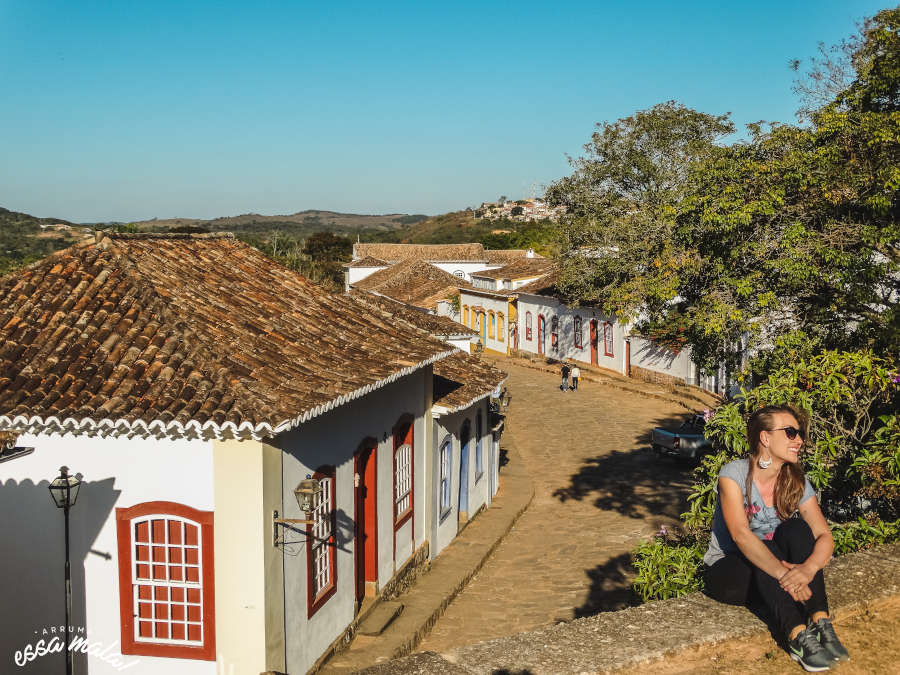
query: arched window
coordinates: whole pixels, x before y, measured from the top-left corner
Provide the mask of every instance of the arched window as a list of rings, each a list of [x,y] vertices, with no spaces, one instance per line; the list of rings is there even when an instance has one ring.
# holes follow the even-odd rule
[[[213,550],[213,513],[194,509],[178,503],[157,501],[116,509],[119,568],[121,647],[123,654],[206,660],[215,660],[215,625]]]
[[[504,323],[504,315],[501,313],[497,313],[497,340],[502,342],[505,340]]]
[[[483,473],[483,463],[482,440],[483,433],[482,416],[481,410],[479,410],[476,416],[475,459],[475,481],[477,482],[481,477]]]
[[[494,311],[489,311],[489,331],[488,335],[491,339],[495,339],[496,323],[496,317]]]
[[[528,342],[532,340],[532,316],[531,312],[526,312],[525,321],[525,331],[526,333],[525,338]]]
[[[450,511],[452,504],[451,488],[452,484],[452,437],[447,435],[440,447],[440,513],[442,518]]]
[[[574,328],[573,326],[574,344],[575,348],[579,349],[583,349],[583,344],[582,317],[577,314],[574,318]]]
[[[321,490],[311,515],[312,524],[308,526],[307,564],[308,570],[308,616],[312,616],[336,591],[335,510],[335,467],[325,466],[319,468],[313,475],[314,479],[318,480]]]

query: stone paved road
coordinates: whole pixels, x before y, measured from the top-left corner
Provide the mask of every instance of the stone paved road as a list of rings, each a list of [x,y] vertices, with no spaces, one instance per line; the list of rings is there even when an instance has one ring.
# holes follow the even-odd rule
[[[544,625],[631,605],[629,553],[640,539],[650,537],[662,524],[673,525],[684,508],[690,477],[690,468],[657,456],[648,448],[648,431],[654,426],[682,420],[686,411],[677,405],[589,382],[579,392],[561,393],[556,375],[516,366],[515,361],[503,360],[499,365],[511,374],[508,384],[512,397],[504,438],[513,441],[535,481],[534,502],[478,574],[448,608],[418,649],[440,652],[466,644],[538,628]]]

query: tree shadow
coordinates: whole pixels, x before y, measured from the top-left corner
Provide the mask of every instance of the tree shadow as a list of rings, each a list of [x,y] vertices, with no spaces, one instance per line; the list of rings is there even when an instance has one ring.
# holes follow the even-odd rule
[[[491,671],[491,675],[534,675],[533,671],[529,669],[513,670],[504,668],[500,669],[496,669]]]
[[[552,495],[562,502],[592,498],[596,507],[603,510],[612,510],[629,517],[639,519],[655,516],[664,516],[677,519],[686,506],[686,499],[691,489],[693,463],[658,455],[650,448],[650,432],[655,425],[674,429],[684,420],[683,415],[669,415],[651,422],[645,433],[636,437],[632,448],[627,450],[614,450],[589,458],[571,478],[569,485],[555,490]]]
[[[641,604],[640,599],[631,586],[634,570],[630,553],[623,553],[592,569],[585,570],[590,582],[588,597],[582,605],[574,609],[574,617],[579,618],[591,616],[600,612],[614,611]]]

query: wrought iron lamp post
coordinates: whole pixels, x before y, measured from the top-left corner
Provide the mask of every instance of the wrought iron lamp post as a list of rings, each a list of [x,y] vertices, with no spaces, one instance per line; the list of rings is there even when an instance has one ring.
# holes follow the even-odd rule
[[[66,675],[73,675],[73,653],[70,648],[71,591],[69,540],[69,511],[76,501],[81,482],[78,477],[69,475],[67,466],[62,466],[58,477],[52,481],[49,487],[50,492],[56,506],[64,510],[65,541],[65,640],[64,651],[66,662]]]

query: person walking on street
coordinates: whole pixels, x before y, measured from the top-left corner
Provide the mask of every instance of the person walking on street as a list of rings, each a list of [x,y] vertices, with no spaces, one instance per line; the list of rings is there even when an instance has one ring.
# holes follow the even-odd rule
[[[570,368],[567,363],[563,362],[561,369],[561,375],[562,379],[561,386],[561,390],[564,392],[568,391],[569,387],[569,378]]]
[[[577,392],[580,377],[581,373],[580,372],[580,368],[576,365],[571,369],[572,385],[572,390]]]

